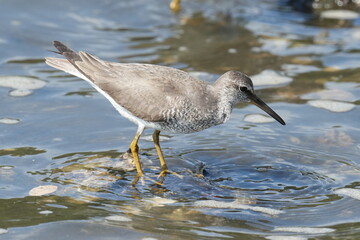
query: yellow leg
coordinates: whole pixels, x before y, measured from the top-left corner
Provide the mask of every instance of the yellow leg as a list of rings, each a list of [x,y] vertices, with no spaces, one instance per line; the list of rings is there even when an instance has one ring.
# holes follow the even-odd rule
[[[177,12],[180,10],[180,0],[172,0],[170,4],[170,9],[174,12],[176,13]]]
[[[161,148],[159,142],[159,136],[160,132],[159,130],[155,130],[153,134],[153,138],[154,144],[158,154],[161,166],[161,172],[159,176],[159,177],[163,178],[162,179],[160,183],[156,183],[161,185],[164,180],[164,178],[163,177],[168,173],[174,174],[175,175],[179,177],[179,178],[183,178],[183,177],[175,172],[169,171],[163,156]]]
[[[134,159],[135,164],[138,176],[141,177],[144,175],[143,172],[140,160],[139,161],[138,150],[139,149],[137,144],[140,137],[144,129],[144,126],[140,125],[139,124],[137,132],[133,140],[130,145],[130,149],[133,157]]]
[[[155,130],[153,134],[153,138],[154,144],[158,154],[161,166],[162,173],[163,171],[168,171],[168,168],[164,159],[161,148],[159,142],[159,136],[160,132],[159,130]]]

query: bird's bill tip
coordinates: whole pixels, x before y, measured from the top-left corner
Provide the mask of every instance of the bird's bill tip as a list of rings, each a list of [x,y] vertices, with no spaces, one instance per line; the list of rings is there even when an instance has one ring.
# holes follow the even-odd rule
[[[280,124],[285,125],[286,125],[285,121],[274,111],[264,102],[254,94],[250,94],[249,97],[251,101],[251,103],[255,105],[264,111],[280,123]]]

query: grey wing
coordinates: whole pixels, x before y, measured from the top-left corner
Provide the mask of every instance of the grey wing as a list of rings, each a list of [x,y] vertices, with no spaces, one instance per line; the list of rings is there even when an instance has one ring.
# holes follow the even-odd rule
[[[120,105],[136,116],[144,120],[152,122],[159,122],[164,121],[186,101],[192,101],[191,97],[195,95],[192,91],[195,85],[206,85],[206,83],[193,78],[188,74],[182,71],[173,68],[144,64],[125,64],[104,62],[87,53],[80,52],[80,56],[83,61],[76,63],[79,69],[92,81],[100,88],[107,93]]]
[[[137,117],[149,122],[162,122],[183,103],[193,101],[192,96],[196,96],[192,90],[207,86],[206,83],[191,77],[190,75],[182,71],[176,69],[154,65],[142,64],[126,64],[106,62],[99,59],[85,52],[81,52],[77,54],[74,53],[69,55],[77,57],[73,60],[68,58],[69,54],[64,55],[67,60],[58,59],[56,62],[50,58],[46,59],[48,64],[91,82],[100,88],[110,96],[120,105]],[[68,60],[69,65],[64,63]]]

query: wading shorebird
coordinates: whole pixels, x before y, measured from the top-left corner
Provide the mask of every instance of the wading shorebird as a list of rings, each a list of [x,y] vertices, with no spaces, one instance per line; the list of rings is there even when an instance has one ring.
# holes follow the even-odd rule
[[[283,125],[285,125],[284,120],[259,98],[255,95],[252,81],[249,77],[239,71],[228,71],[218,78],[215,83],[211,84],[195,78],[183,71],[169,67],[148,64],[130,63],[119,63],[104,61],[86,52],[75,52],[60,42],[55,40],[53,43],[58,51],[54,52],[63,55],[66,59],[47,57],[46,64],[85,80],[89,83],[99,92],[106,97],[120,114],[138,126],[136,134],[130,145],[130,149],[133,156],[138,176],[144,175],[138,153],[138,141],[145,128],[154,128],[153,138],[154,144],[157,151],[161,166],[161,176],[168,171],[159,143],[159,137],[160,131],[166,131],[174,133],[191,133],[200,131],[226,122],[229,118],[233,108],[238,102],[246,102],[255,104]]]

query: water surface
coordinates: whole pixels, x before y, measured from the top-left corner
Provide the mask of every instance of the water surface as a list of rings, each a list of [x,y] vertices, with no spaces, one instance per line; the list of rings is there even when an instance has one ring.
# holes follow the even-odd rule
[[[175,15],[168,9],[168,1],[40,1],[1,1],[0,72],[0,239],[66,239],[122,239],[302,239],[358,239],[360,234],[360,185],[359,77],[360,41],[359,18],[348,20],[324,19],[315,14],[297,12],[275,0],[259,1],[183,1],[181,11]],[[258,95],[283,117],[287,124],[247,122],[245,116],[252,114],[263,114],[255,105],[239,104],[227,123],[195,134],[181,135],[163,133],[162,145],[169,168],[181,176],[169,175],[164,179],[156,178],[160,171],[156,151],[150,139],[152,133],[149,129],[140,141],[141,155],[147,178],[134,184],[136,173],[128,159],[122,158],[137,128],[118,114],[107,101],[84,81],[51,68],[44,63],[44,57],[56,55],[48,51],[53,40],[59,40],[78,50],[84,50],[110,61],[151,63],[175,67],[190,72],[195,76],[211,82],[227,70],[239,70],[255,78]],[[42,185],[58,186],[56,191],[43,196],[29,196],[29,190]],[[153,180],[162,181],[162,185],[156,184]]]

